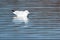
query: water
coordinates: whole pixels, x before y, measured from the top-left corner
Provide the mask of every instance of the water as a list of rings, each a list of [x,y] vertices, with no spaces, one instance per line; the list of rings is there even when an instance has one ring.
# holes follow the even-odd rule
[[[56,39],[60,39],[60,13],[59,8],[52,8],[48,8],[48,7],[56,7],[56,6],[57,5],[57,6],[58,7],[60,7],[60,6],[58,6],[57,4],[56,4],[52,5],[50,2],[49,4],[47,0],[46,1],[42,0],[30,0],[32,1],[28,0],[8,0],[10,1],[6,0],[0,0],[0,40],[6,40],[4,39],[9,40],[30,40],[28,39],[32,40],[36,40],[34,39],[39,40],[37,39],[41,40],[39,39],[43,40],[46,39],[47,40],[52,39],[50,40]],[[25,27],[24,28],[25,24],[24,22],[18,25],[17,25],[13,22],[12,21],[14,16],[15,16],[11,11],[12,9],[17,10],[24,10],[22,11],[27,10],[31,13],[28,15],[29,21],[27,26],[29,27]],[[54,3],[58,2],[56,1],[54,1],[50,0]],[[40,8],[41,7],[47,7],[47,8]]]

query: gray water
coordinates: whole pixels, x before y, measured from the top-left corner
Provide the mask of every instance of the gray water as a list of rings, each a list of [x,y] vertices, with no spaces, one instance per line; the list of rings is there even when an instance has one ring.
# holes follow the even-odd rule
[[[60,5],[55,3],[59,2],[59,0],[48,0],[50,1],[46,0],[45,1],[43,0],[0,0],[0,40],[46,40],[44,39],[48,40],[52,40],[56,39],[56,40],[60,39],[60,10],[59,12],[60,7],[59,9]],[[18,25],[17,25],[13,22],[12,21],[14,16],[15,16],[11,11],[12,9],[16,10],[20,10],[25,11],[23,10],[27,10],[31,13],[28,15],[29,21],[27,26],[29,27],[25,27],[24,28],[25,24],[24,22]]]

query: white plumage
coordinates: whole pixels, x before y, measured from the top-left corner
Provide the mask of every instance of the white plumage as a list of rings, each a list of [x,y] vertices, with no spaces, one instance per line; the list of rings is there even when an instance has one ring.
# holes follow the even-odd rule
[[[24,22],[26,25],[28,22],[28,17],[27,17],[29,13],[29,11],[27,10],[23,11],[16,11],[12,12],[17,16],[15,17],[13,17],[13,22],[16,24],[21,24],[19,23]]]

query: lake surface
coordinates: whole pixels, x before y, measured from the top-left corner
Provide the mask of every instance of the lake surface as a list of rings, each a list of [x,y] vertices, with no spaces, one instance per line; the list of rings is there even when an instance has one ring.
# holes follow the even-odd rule
[[[58,0],[48,0],[50,1],[46,0],[45,1],[43,0],[0,0],[0,40],[46,40],[44,39],[49,40],[55,40],[56,38],[56,40],[60,39],[60,2],[59,4],[60,1]],[[27,10],[31,13],[28,15],[29,21],[27,25],[29,27],[25,27],[24,28],[25,24],[24,22],[20,24],[17,25],[12,21],[14,16],[15,16],[11,11],[12,9],[16,10],[25,11],[23,10]]]

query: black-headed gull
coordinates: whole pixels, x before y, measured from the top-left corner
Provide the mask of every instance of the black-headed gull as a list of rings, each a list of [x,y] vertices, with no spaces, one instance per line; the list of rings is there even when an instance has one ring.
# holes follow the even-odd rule
[[[13,22],[16,24],[21,24],[19,23],[24,22],[26,25],[28,22],[28,17],[27,17],[29,13],[29,11],[28,10],[22,11],[15,10],[17,11],[11,10],[14,12],[12,13],[16,15],[16,17],[13,17]]]

